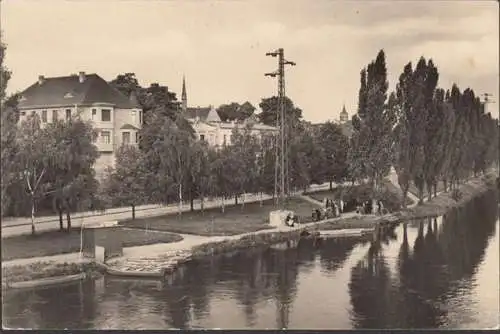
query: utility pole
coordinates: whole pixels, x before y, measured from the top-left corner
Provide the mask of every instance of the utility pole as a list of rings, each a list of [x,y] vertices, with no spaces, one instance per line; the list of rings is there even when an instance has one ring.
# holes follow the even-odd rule
[[[487,106],[489,103],[493,103],[495,102],[491,99],[493,96],[493,95],[489,93],[483,93],[482,95],[484,98],[483,104],[484,106],[484,111],[486,114],[487,110]],[[500,131],[497,131],[498,135],[498,167],[499,179],[500,177]],[[497,126],[497,130],[500,130],[498,125],[500,122],[500,108],[499,111]]]
[[[285,200],[285,195],[288,196],[288,192],[285,186],[289,183],[284,180],[288,178],[288,152],[287,147],[288,145],[286,127],[285,96],[285,65],[295,66],[295,63],[284,59],[284,52],[283,48],[279,48],[277,51],[266,53],[266,56],[278,57],[278,70],[270,73],[266,73],[265,76],[278,77],[278,109],[276,122],[276,126],[280,129],[279,134],[279,145],[277,139],[276,146],[276,156],[275,179],[275,198],[280,208],[284,210]]]

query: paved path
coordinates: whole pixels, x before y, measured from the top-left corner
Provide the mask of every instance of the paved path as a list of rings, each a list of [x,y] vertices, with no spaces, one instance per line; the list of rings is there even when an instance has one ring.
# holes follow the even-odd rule
[[[121,220],[131,218],[131,208],[114,208],[100,214],[94,212],[76,213],[72,215],[72,227],[80,227],[82,223],[86,224],[99,223],[116,220]],[[12,236],[31,233],[31,223],[30,218],[6,218],[1,221],[1,225],[2,238]],[[136,208],[136,218],[159,216],[178,212],[179,209],[178,205],[173,204],[168,206],[148,205]],[[59,230],[59,216],[37,217],[35,222],[37,231]],[[247,203],[258,202],[262,199],[267,200],[273,196],[265,195],[246,194],[244,202]],[[205,201],[204,206],[206,208],[222,207],[219,199],[215,199],[211,201]],[[328,189],[330,184],[323,184],[321,185],[313,185],[308,189],[315,191]],[[190,211],[189,203],[184,203],[182,212]],[[195,210],[200,210],[201,203],[198,199],[194,204]],[[234,205],[234,200],[225,201],[225,205],[228,206]],[[240,203],[244,200],[241,198]]]

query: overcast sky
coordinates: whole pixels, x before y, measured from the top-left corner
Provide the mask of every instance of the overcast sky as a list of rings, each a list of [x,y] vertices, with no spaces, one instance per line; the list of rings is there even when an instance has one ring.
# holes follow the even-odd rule
[[[469,86],[479,93],[488,92],[497,96],[499,89],[499,9],[496,1],[389,1],[385,2],[363,1],[286,0],[282,1],[258,0],[208,1],[39,1],[3,0],[1,11],[3,39],[7,46],[6,64],[13,72],[8,91],[22,90],[37,80],[38,75],[62,76],[81,71],[96,73],[109,81],[119,73],[134,72],[143,86],[156,81],[180,95],[182,75],[186,74],[188,102],[191,106],[250,101],[257,106],[262,97],[275,96],[277,82],[262,75],[276,69],[276,59],[264,56],[267,52],[283,46],[286,58],[296,62],[297,66],[286,70],[287,95],[303,110],[305,119],[316,122],[337,118],[344,102],[350,114],[356,110],[360,70],[370,62],[382,47],[386,52],[391,89],[407,61],[416,62],[421,55],[433,59],[440,72],[439,86],[449,88],[454,81],[463,89]],[[488,109],[497,115],[499,104],[491,104]]]

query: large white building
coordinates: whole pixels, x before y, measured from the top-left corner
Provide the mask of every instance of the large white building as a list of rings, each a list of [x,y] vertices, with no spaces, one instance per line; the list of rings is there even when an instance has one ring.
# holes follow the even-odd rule
[[[142,125],[143,121],[142,111],[137,100],[133,94],[130,99],[111,86],[102,78],[96,74],[86,75],[83,71],[76,75],[46,78],[40,75],[38,81],[29,87],[21,93],[18,106],[21,122],[29,113],[37,113],[43,124],[50,123],[57,119],[67,119],[77,115],[85,120],[91,120],[98,133],[96,144],[100,154],[95,166],[96,173],[99,177],[107,166],[114,166],[116,150],[123,144],[137,145],[138,139],[138,132]]]
[[[221,118],[213,106],[205,107],[188,107],[187,102],[187,93],[184,79],[183,78],[182,91],[182,112],[184,116],[191,124],[199,140],[205,140],[210,146],[217,147],[227,145],[231,145],[233,129],[244,129],[247,125],[251,125],[251,133],[259,139],[265,134],[278,132],[278,128],[259,123],[254,115],[242,122],[222,122]]]

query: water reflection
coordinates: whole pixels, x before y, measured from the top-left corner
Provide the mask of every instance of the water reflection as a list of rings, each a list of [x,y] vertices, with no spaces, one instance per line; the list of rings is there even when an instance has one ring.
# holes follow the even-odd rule
[[[470,301],[471,290],[474,282],[473,276],[483,258],[488,241],[495,231],[497,216],[496,197],[491,193],[470,203],[467,207],[455,210],[443,217],[441,224],[437,219],[428,219],[401,226],[397,232],[402,234],[397,260],[397,275],[389,275],[385,253],[396,246],[394,243],[387,247],[381,247],[379,242],[373,242],[363,259],[353,268],[349,286],[353,310],[352,319],[355,328],[419,328],[456,327],[459,322],[474,321],[474,307]],[[412,248],[408,235],[408,229],[416,226],[417,231]],[[448,311],[459,306],[461,319],[451,317]],[[459,304],[454,303],[457,299],[461,300]],[[493,197],[486,201],[487,196]]]
[[[483,282],[492,293],[478,293],[477,272],[484,266],[486,246],[491,254],[495,247],[487,246],[491,236],[495,234],[497,212],[496,197],[488,194],[464,208],[453,211],[441,219],[430,219],[402,224],[385,238],[369,241],[356,238],[345,238],[316,241],[310,239],[271,249],[254,249],[241,253],[210,258],[188,264],[166,282],[122,279],[105,277],[98,280],[47,289],[17,292],[10,291],[3,295],[3,316],[5,326],[51,329],[76,328],[124,329],[209,328],[393,328],[480,327],[491,322],[494,315],[483,310],[498,306],[498,299],[490,296],[498,294],[498,285]],[[480,277],[488,276],[481,269]],[[494,274],[498,277],[498,263]],[[498,243],[498,230],[494,242]]]

